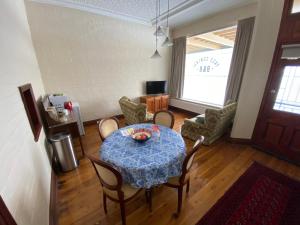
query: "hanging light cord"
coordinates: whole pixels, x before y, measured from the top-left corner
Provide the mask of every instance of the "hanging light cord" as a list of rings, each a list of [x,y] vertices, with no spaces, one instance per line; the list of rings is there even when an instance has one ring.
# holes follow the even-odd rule
[[[158,5],[160,0],[157,0],[156,3],[156,31],[157,31],[158,25],[158,14],[157,14],[159,6],[158,8]],[[157,40],[158,42],[157,32],[156,33],[156,51],[157,49]]]
[[[158,10],[159,14],[158,15],[158,19],[161,15],[160,8],[160,0],[158,0]]]
[[[169,0],[168,0],[168,4],[167,17],[167,28],[169,24]]]

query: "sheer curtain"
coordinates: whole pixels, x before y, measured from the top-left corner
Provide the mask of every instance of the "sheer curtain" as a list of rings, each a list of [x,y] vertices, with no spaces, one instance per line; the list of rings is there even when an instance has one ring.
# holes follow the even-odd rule
[[[241,84],[245,68],[249,50],[251,42],[254,25],[255,21],[255,16],[250,18],[244,19],[239,21],[238,24],[235,42],[231,63],[227,84],[225,95],[225,102],[232,101],[237,101],[238,99]]]
[[[174,39],[173,42],[174,42],[172,50],[172,51],[171,74],[169,82],[169,93],[171,97],[176,98],[181,98],[183,94],[184,80],[185,67],[186,49],[186,37],[179,37],[181,38]]]

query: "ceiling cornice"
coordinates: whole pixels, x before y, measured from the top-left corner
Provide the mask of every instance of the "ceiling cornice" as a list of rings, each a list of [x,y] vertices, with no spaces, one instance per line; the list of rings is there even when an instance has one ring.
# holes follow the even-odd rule
[[[189,10],[206,1],[208,0],[187,0],[183,2],[174,7],[169,10],[169,18],[173,17],[177,15],[178,15],[186,10]],[[159,16],[159,21],[163,21],[167,19],[168,14],[166,11]],[[156,21],[154,17],[151,21],[152,25],[154,25]]]
[[[155,22],[155,18],[151,19],[150,21],[143,18],[137,17],[130,15],[125,14],[102,8],[97,6],[81,3],[76,2],[72,2],[65,0],[30,0],[30,1],[39,3],[44,4],[59,6],[69,8],[76,9],[101,15],[107,16],[119,19],[137,23],[149,26],[151,26],[156,23]],[[173,17],[183,12],[188,9],[191,9],[199,4],[200,4],[206,1],[207,0],[187,0],[170,9],[169,14],[169,18]],[[165,21],[167,17],[167,12],[165,12],[160,15],[159,20],[161,23]]]
[[[92,13],[111,17],[123,20],[137,23],[149,26],[152,26],[152,22],[139,17],[133,17],[135,16],[120,13],[105,9],[101,8],[102,7],[93,6],[86,4],[71,2],[63,0],[30,0],[30,1],[39,3],[44,4],[59,6],[69,8],[76,9]]]

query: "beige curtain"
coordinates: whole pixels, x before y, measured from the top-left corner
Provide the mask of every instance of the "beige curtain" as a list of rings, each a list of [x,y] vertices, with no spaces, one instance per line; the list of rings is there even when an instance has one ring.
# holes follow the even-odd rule
[[[238,24],[235,42],[231,63],[228,79],[225,96],[225,103],[229,101],[237,101],[238,99],[241,84],[245,68],[246,63],[251,42],[254,25],[255,21],[255,16],[250,18],[244,19],[239,21]]]
[[[172,50],[171,72],[169,83],[169,93],[171,97],[176,98],[181,98],[183,94],[184,78],[185,67],[186,49],[186,37],[179,37],[181,38],[174,39],[173,42],[174,42]]]

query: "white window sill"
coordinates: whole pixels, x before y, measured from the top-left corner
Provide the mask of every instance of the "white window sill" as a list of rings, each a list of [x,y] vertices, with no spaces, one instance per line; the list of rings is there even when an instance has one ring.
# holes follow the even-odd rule
[[[202,102],[194,100],[182,98],[176,98],[174,99],[178,100],[194,104],[201,106],[203,106],[209,108],[218,109],[223,108],[223,105],[218,105],[210,103]]]

